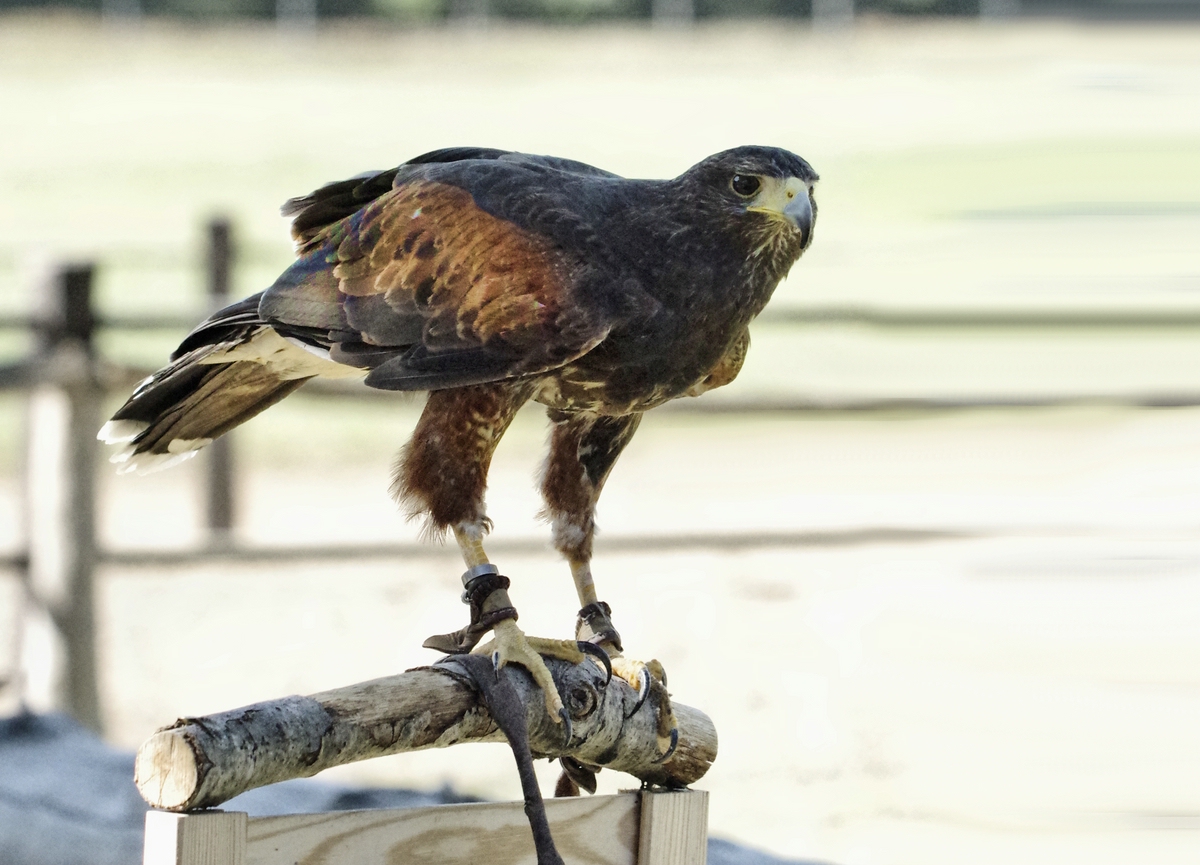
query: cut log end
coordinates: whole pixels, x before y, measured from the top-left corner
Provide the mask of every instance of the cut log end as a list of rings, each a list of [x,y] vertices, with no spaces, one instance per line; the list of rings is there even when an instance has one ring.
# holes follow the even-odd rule
[[[134,782],[144,799],[158,807],[170,810],[186,809],[200,786],[200,773],[195,750],[188,742],[185,733],[179,729],[166,729],[157,732],[141,745],[136,756]]]

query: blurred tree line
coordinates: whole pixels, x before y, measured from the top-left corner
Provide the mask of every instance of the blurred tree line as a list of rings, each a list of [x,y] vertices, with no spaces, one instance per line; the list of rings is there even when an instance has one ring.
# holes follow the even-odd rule
[[[655,0],[314,0],[317,17],[382,17],[402,22],[429,23],[486,10],[488,16],[501,19],[574,23],[651,18],[655,11]],[[277,15],[280,0],[123,0],[123,8],[145,14],[197,19],[216,19],[229,17],[272,18]],[[810,18],[813,12],[813,0],[683,0],[696,19],[747,18]],[[852,7],[859,11],[879,11],[900,14],[979,14],[981,0],[857,0]],[[19,9],[73,9],[99,12],[111,6],[104,0],[0,0],[0,12]]]
[[[71,9],[121,15],[154,15],[197,20],[231,18],[305,17],[310,23],[322,18],[373,17],[414,24],[484,16],[495,19],[569,24],[638,19],[703,20],[742,18],[808,19],[813,17],[848,16],[864,11],[898,15],[921,15],[1006,16],[1016,14],[1049,14],[1075,17],[1189,19],[1200,17],[1200,0],[0,0],[0,12],[21,9]]]

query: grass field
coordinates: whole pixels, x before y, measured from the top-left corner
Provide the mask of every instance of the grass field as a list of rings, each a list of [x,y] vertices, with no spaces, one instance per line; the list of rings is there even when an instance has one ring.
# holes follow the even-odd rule
[[[205,218],[220,211],[235,218],[242,254],[236,287],[245,294],[267,285],[291,254],[278,204],[315,186],[437,147],[470,143],[568,155],[634,176],[672,176],[711,151],[752,141],[790,147],[820,171],[818,238],[772,306],[866,305],[890,309],[1200,311],[1200,27],[863,20],[845,33],[734,24],[666,34],[634,29],[379,30],[347,24],[305,39],[263,27],[105,29],[88,20],[5,17],[0,30],[0,311],[30,308],[35,275],[48,262],[92,256],[100,261],[104,310],[195,310],[202,303],[198,240]],[[1047,410],[649,418],[605,491],[597,575],[633,652],[663,659],[678,699],[711,711],[721,732],[721,755],[709,778],[713,831],[789,856],[839,863],[1186,863],[1200,845],[1200,618],[1200,410],[1140,411],[1108,405]],[[421,559],[360,564],[104,570],[100,584],[102,685],[110,740],[128,748],[176,717],[345,684],[429,661],[418,642],[460,622],[455,556],[436,549]],[[732,398],[1197,394],[1200,344],[1194,329],[888,331],[834,324],[797,328],[764,324]],[[240,431],[242,533],[252,541],[416,538],[386,497],[386,471],[420,404],[339,404],[301,394]],[[130,479],[101,471],[103,539],[112,546],[179,546],[200,538],[196,463],[166,474]],[[483,746],[381,760],[339,771],[342,780],[455,786],[490,797],[518,795],[508,754]],[[497,455],[489,504],[501,538],[542,536],[531,476],[542,454],[543,422],[525,412]],[[575,607],[564,569],[547,553],[502,562],[530,631],[562,634]],[[0,541],[17,544],[22,402],[0,399]],[[634,554],[603,543],[646,534],[720,535],[766,531],[794,537],[749,549],[693,548]],[[107,356],[158,364],[180,335],[105,336]],[[0,645],[10,644],[14,584],[0,579]],[[19,336],[1,336],[0,357],[23,352]]]

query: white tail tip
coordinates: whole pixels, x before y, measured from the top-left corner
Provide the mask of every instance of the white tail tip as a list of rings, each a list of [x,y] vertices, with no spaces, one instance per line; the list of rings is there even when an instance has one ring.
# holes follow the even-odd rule
[[[125,474],[134,473],[141,475],[153,473],[173,466],[185,461],[198,453],[198,449],[174,453],[161,454],[153,453],[146,453],[134,454],[128,451],[123,451],[110,458],[110,462],[120,464],[117,474]]]
[[[97,439],[107,444],[118,444],[132,441],[149,427],[148,423],[140,421],[128,420],[110,420],[102,426],[97,435]]]
[[[119,465],[118,474],[134,473],[142,475],[165,469],[178,464],[192,457],[202,448],[211,443],[212,439],[207,438],[197,439],[176,439],[168,443],[168,453],[153,453],[147,452],[137,453],[135,447],[129,445],[109,458],[111,462]]]

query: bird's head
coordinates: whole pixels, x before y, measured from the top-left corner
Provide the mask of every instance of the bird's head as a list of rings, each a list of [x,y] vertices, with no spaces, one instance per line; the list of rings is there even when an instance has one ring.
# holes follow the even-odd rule
[[[752,240],[754,250],[788,258],[788,266],[811,244],[817,211],[813,190],[819,176],[805,160],[784,149],[760,146],[744,146],[714,154],[688,170],[680,179],[702,186],[707,199],[719,204],[724,212],[732,216],[738,231]]]

